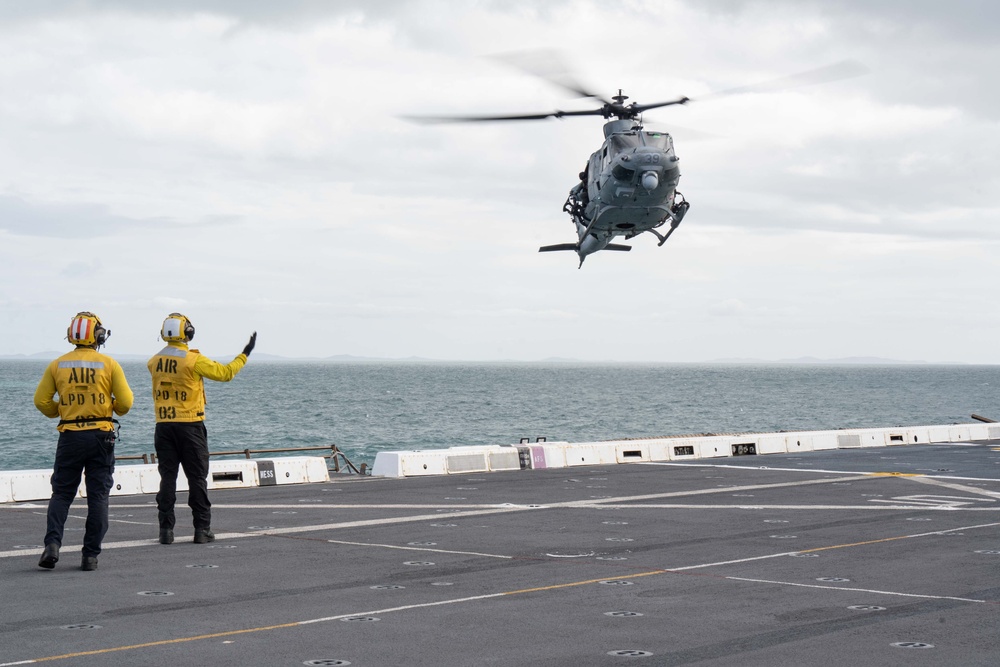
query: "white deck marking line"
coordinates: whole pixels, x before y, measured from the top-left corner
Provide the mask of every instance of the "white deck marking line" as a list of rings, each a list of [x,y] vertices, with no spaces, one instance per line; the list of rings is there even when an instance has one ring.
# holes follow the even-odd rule
[[[341,529],[345,528],[364,527],[426,521],[444,522],[456,518],[479,516],[525,511],[525,507],[516,508],[489,509],[474,511],[466,511],[443,514],[424,514],[420,515],[361,520],[324,524],[271,529],[246,533],[232,533],[231,536],[266,535],[278,535]]]
[[[721,487],[717,488],[599,499],[592,499],[549,504],[538,507],[518,506],[493,507],[489,509],[403,517],[390,517],[386,518],[272,529],[264,531],[220,533],[215,534],[218,540],[300,533],[425,521],[442,521],[466,517],[515,512],[539,509],[611,506],[616,503],[640,500],[715,494],[739,491],[827,484],[845,481],[865,480],[873,478],[868,474],[845,477],[769,484]],[[103,549],[127,548],[154,545],[159,542],[155,539],[104,543]],[[0,552],[0,558],[34,556],[33,550],[12,550]],[[68,545],[61,550],[67,554],[79,551],[81,547]],[[251,505],[247,508],[255,509],[261,506]],[[309,507],[308,503],[294,507]],[[149,504],[135,507],[149,508]]]
[[[781,585],[788,586],[851,592],[858,592],[894,596],[940,600],[949,600],[976,603],[988,603],[988,600],[958,597],[908,593],[870,589],[819,585],[749,578],[727,576],[722,578],[729,580]]]
[[[972,494],[986,496],[995,499],[1000,498],[1000,492],[988,491],[981,488],[947,482],[936,478],[920,477],[922,478],[914,478],[913,481],[931,485],[939,486]]]
[[[1000,526],[1000,522],[980,524],[914,534],[904,535],[846,544],[791,551],[717,562],[688,566],[666,568],[665,571],[672,571],[677,572],[726,565],[738,564],[787,556],[794,554],[805,553],[844,548],[908,539],[932,536],[938,536],[946,533]]]
[[[864,472],[845,470],[834,470],[811,468],[792,468],[761,466],[744,466],[728,464],[697,463],[693,462],[640,462],[631,465],[656,465],[665,466],[719,468],[758,471],[768,471],[814,473],[863,475],[873,477],[929,478],[943,480],[951,479],[956,480],[990,482],[1000,482],[997,478],[988,478],[942,475],[932,475],[925,473],[911,473],[903,471],[895,471],[891,473],[884,471],[876,471]]]
[[[384,544],[346,541],[327,539],[326,542],[335,544],[355,546],[376,547],[409,551],[429,552],[487,557],[503,559],[513,559],[513,556],[474,552],[428,548],[424,547],[407,546]]]
[[[312,525],[270,529],[261,531],[216,533],[216,541],[231,539],[261,537],[358,527],[365,527],[423,521],[442,521],[456,517],[488,515],[522,510],[526,508],[504,508],[498,509],[444,514],[422,515],[407,517],[394,517],[316,525]],[[158,544],[158,538],[115,542],[106,542],[101,546],[104,550],[154,545]],[[0,551],[0,558],[36,555],[34,550],[24,550]],[[81,550],[81,545],[66,545],[61,548],[61,553],[73,553]],[[185,536],[176,536],[182,539]]]
[[[804,486],[856,480],[870,479],[869,475],[863,475],[828,479],[741,486],[735,486],[623,497],[572,501],[530,507],[526,505],[495,507],[488,509],[374,519],[270,529],[261,531],[216,533],[216,541],[220,540],[332,530],[397,524],[426,521],[444,522],[459,518],[545,509],[603,506],[607,504],[653,499],[727,493],[737,491]],[[104,542],[102,549],[127,548],[159,544],[156,539],[116,542]],[[0,552],[0,558],[36,555],[32,550],[14,550]],[[79,546],[68,545],[61,550],[66,554],[81,550]],[[308,507],[309,503],[295,506]],[[137,507],[150,508],[149,504]],[[251,504],[252,509],[260,508]]]
[[[590,507],[599,506],[613,507],[615,503],[630,502],[641,500],[715,494],[739,491],[794,487],[873,479],[871,474],[863,474],[828,479],[753,485],[736,486],[621,497],[572,501],[548,504],[537,507],[530,507],[526,505],[500,507],[493,505],[488,509],[435,514],[385,518],[271,529],[264,531],[217,533],[215,539],[220,540],[321,531],[425,521],[443,521],[465,517],[489,515],[541,509]],[[158,543],[156,539],[104,543],[103,549],[127,548],[154,545]],[[13,550],[0,552],[0,558],[34,555],[32,550]],[[81,547],[68,545],[61,550],[67,554],[79,551]],[[970,511],[974,508],[956,509],[950,511]],[[248,505],[248,509],[256,509],[262,506]],[[911,505],[899,509],[913,510]],[[310,507],[309,503],[294,507]],[[149,508],[149,504],[134,507]],[[758,507],[756,504],[740,507]],[[932,507],[922,507],[919,509],[935,509]],[[817,509],[814,507],[803,507],[803,509]],[[125,506],[115,505],[120,508]]]
[[[294,625],[301,626],[331,621],[356,616],[372,616],[394,612],[433,607],[494,598],[500,597],[510,594],[505,592],[488,594],[423,603],[416,604],[358,613],[344,614],[301,621],[296,622]]]
[[[678,567],[665,568],[664,572],[681,572],[690,570],[701,569],[726,565],[740,564],[750,562],[790,556],[801,551],[789,551],[787,552],[776,553],[738,559]]]
[[[531,509],[525,504],[497,503],[467,504],[342,504],[316,503],[274,504],[218,504],[213,502],[211,507],[223,509],[294,509],[298,510],[317,509]],[[138,505],[126,504],[113,504],[110,509],[155,509],[155,505],[147,504]]]
[[[765,466],[747,466],[731,464],[711,463],[697,463],[693,462],[642,462],[638,465],[656,465],[682,467],[692,467],[721,468],[738,470],[790,472],[835,474],[862,475],[870,476],[879,473],[875,471],[869,472],[860,471],[823,469],[811,468],[792,468]]]
[[[109,518],[109,523],[118,523],[135,525],[158,526],[157,522],[130,521],[119,519]],[[87,517],[85,516],[79,516],[70,514],[67,518],[79,519],[80,520],[85,521]],[[46,513],[40,512],[34,512],[32,513],[41,516],[46,516]]]
[[[630,502],[676,497],[685,497],[723,493],[731,493],[735,491],[763,490],[767,489],[829,484],[839,482],[867,480],[871,478],[868,474],[844,477],[765,484],[718,487],[710,489],[703,489],[653,494],[572,501],[545,504],[546,508],[604,505],[614,503]]]
[[[111,549],[158,545],[158,539],[148,539],[107,543],[102,544],[102,550]],[[42,546],[38,544],[38,550],[32,549],[22,549],[16,550],[0,551],[0,558],[14,557],[19,556],[34,556],[39,554]],[[74,545],[64,545],[60,547],[60,554],[75,553],[82,551],[82,545],[78,544]]]
[[[1000,511],[1000,507],[962,507],[939,505],[811,505],[735,504],[702,505],[690,504],[643,504],[611,505],[603,505],[599,506],[607,509],[730,509],[757,510],[769,509],[794,510],[881,510],[885,509],[898,511],[903,510],[957,511],[979,511],[996,512]]]
[[[981,524],[968,526],[945,529],[935,531],[891,537],[846,544],[800,550],[795,553],[803,553],[821,551],[880,543],[899,540],[932,536],[937,536],[949,533],[961,531],[995,527],[1000,526],[1000,522]]]

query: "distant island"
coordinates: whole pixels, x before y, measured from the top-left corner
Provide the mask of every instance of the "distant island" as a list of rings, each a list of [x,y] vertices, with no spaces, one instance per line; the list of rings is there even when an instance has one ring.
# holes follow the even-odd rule
[[[769,360],[749,358],[726,358],[713,360],[705,363],[734,364],[790,364],[813,365],[825,364],[842,365],[895,365],[926,364],[930,362],[919,360],[901,360],[878,357],[848,357],[829,359],[824,359],[813,357],[799,357],[787,359]],[[963,365],[962,362],[941,362],[950,365]]]

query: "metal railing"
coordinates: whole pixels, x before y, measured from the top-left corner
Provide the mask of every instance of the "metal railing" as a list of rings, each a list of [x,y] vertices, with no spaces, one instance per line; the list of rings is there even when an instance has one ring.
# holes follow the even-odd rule
[[[323,456],[333,464],[332,470],[337,473],[342,472],[341,461],[343,461],[345,471],[351,471],[362,476],[367,474],[367,464],[363,463],[357,468],[336,445],[308,447],[263,449],[254,449],[246,448],[242,450],[209,452],[209,456],[243,456],[247,459],[251,459],[251,454],[265,454],[316,451],[329,451],[328,455]],[[116,456],[116,460],[142,460],[145,464],[156,463],[158,457],[154,454],[130,455]]]
[[[116,455],[115,458],[116,461],[127,460],[141,460],[143,463],[148,464],[155,461],[156,457],[155,454],[143,454],[141,455]]]
[[[244,455],[246,459],[250,459],[252,454],[261,454],[282,453],[312,451],[330,451],[330,454],[323,457],[330,460],[334,464],[332,470],[337,473],[341,472],[341,466],[340,461],[342,459],[347,469],[359,474],[365,474],[366,464],[362,464],[361,469],[357,468],[349,461],[344,453],[335,445],[323,446],[292,448],[263,449],[253,450],[248,448],[240,451],[220,452],[210,452],[210,456]]]

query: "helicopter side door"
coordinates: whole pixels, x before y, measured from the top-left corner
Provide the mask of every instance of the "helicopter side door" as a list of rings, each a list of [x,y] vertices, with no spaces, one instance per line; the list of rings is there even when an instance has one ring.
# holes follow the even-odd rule
[[[609,151],[608,145],[605,143],[599,150],[592,154],[590,162],[590,171],[591,199],[597,198],[598,191],[602,187],[607,178],[605,174],[606,168],[610,162]]]

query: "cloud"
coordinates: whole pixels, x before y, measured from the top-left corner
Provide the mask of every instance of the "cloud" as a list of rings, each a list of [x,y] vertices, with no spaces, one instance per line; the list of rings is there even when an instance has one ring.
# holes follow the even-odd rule
[[[146,352],[165,313],[179,309],[197,319],[200,339],[221,349],[260,327],[262,350],[285,355],[371,354],[444,358],[547,357],[693,360],[726,356],[860,356],[898,340],[898,323],[925,309],[934,314],[908,333],[909,357],[949,359],[957,335],[943,323],[964,321],[1000,279],[996,195],[1000,190],[1000,97],[991,68],[1000,56],[989,32],[996,10],[986,5],[848,1],[616,2],[301,2],[41,0],[0,6],[0,306],[22,334],[0,330],[0,350],[32,353],[40,343],[28,332],[65,328],[63,311],[93,308],[114,323],[116,350]],[[718,136],[699,143],[676,131],[684,194],[694,204],[683,225],[661,249],[652,237],[633,239],[631,253],[599,253],[578,270],[572,254],[538,254],[538,246],[574,239],[572,224],[560,208],[582,165],[603,140],[601,117],[470,126],[419,126],[400,119],[407,114],[517,113],[593,107],[562,88],[480,55],[544,47],[557,49],[588,89],[647,103],[745,85],[853,58],[870,67],[866,76],[774,93],[736,95],[648,113],[649,119]],[[625,36],[632,52],[600,50],[610,35]],[[977,343],[967,346],[969,358],[997,359],[995,350]]]
[[[112,214],[107,206],[81,203],[69,204],[46,204],[30,203],[18,197],[0,195],[0,228],[17,235],[62,238],[90,238],[112,235],[132,226],[148,226],[157,222],[152,220],[142,221]]]

